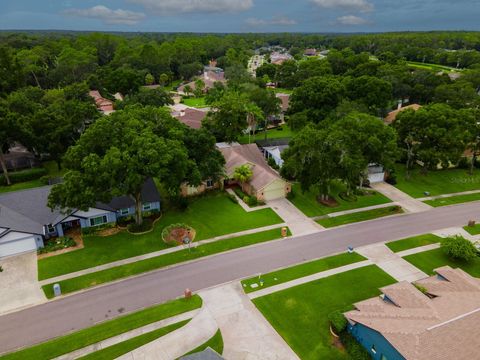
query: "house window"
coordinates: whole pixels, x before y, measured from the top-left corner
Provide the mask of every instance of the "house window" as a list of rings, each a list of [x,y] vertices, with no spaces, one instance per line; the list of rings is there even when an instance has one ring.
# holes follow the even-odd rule
[[[143,205],[143,210],[146,211],[150,210],[151,208],[151,203],[146,203],[144,204]]]
[[[129,208],[122,208],[124,209],[120,209],[120,211],[119,211],[121,215],[125,215],[129,214],[130,211]]]
[[[92,226],[96,226],[101,225],[107,223],[107,216],[105,215],[102,216],[88,219],[90,220],[90,225]]]
[[[55,227],[51,224],[50,223],[47,227],[48,233],[50,233],[50,234],[55,232],[56,231]]]
[[[213,180],[210,179],[206,181],[206,184],[207,188],[212,188],[214,185]]]
[[[376,350],[375,345],[372,345],[371,350],[372,353],[375,354],[376,354],[377,351]]]

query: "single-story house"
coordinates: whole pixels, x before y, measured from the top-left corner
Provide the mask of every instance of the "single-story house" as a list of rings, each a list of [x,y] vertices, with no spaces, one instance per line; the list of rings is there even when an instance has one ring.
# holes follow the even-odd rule
[[[392,111],[389,113],[387,115],[384,119],[384,123],[388,125],[388,124],[392,124],[396,119],[397,115],[401,112],[405,110],[411,109],[415,111],[416,111],[422,107],[421,105],[417,104],[413,104],[406,106],[402,107],[401,103],[399,106],[396,110]]]
[[[114,105],[113,101],[110,100],[105,98],[100,94],[98,90],[93,90],[89,92],[89,96],[93,98],[95,102],[97,109],[104,114],[107,115],[115,111],[114,109]]]
[[[88,228],[116,222],[118,218],[135,215],[135,202],[131,197],[127,196],[114,197],[108,204],[97,202],[95,206],[90,208],[86,211],[74,210],[66,214],[56,210],[52,211],[47,205],[48,198],[52,186],[45,186],[37,188],[7,193],[0,195],[0,257],[19,254],[29,251],[34,251],[44,246],[44,240],[53,237],[62,236],[71,229]],[[142,191],[143,211],[160,210],[160,196],[153,180],[149,178],[145,183]]]
[[[368,179],[370,183],[370,184],[382,182],[386,179],[385,178],[386,174],[383,166],[378,164],[369,164],[367,169],[368,175]]]
[[[281,156],[282,152],[289,147],[287,146],[289,145],[280,145],[276,146],[270,146],[262,147],[262,150],[264,155],[268,162],[268,159],[273,159],[275,162],[277,166],[282,167],[284,162],[284,161]]]
[[[225,184],[230,185],[237,182],[233,178],[234,170],[243,165],[248,165],[252,169],[253,175],[251,179],[247,184],[243,184],[243,191],[252,196],[256,196],[259,201],[263,201],[272,200],[285,197],[291,190],[291,184],[286,181],[274,170],[269,166],[262,153],[256,144],[250,144],[242,145],[235,143],[230,144],[220,143],[217,146],[224,156],[226,163],[225,167],[226,177]]]
[[[284,52],[279,52],[275,51],[270,54],[270,62],[273,64],[277,65],[281,65],[286,61],[293,60],[293,56],[288,53]]]
[[[216,61],[212,60],[209,65],[204,67],[203,74],[199,79],[202,79],[205,85],[205,91],[207,91],[212,88],[213,88],[215,83],[218,82],[222,83],[226,83],[225,74],[223,69],[216,67]],[[188,86],[190,87],[191,91],[194,91],[196,87],[195,80],[190,82],[182,85],[178,87],[177,91],[180,93],[185,93],[185,87]]]
[[[347,329],[375,360],[402,360],[479,359],[480,321],[480,279],[471,276],[462,270],[446,266],[435,270],[436,275],[417,281],[414,286],[405,280],[381,289],[382,293],[379,297],[369,299],[355,304],[355,310],[344,313],[348,321]]]
[[[179,105],[174,105],[175,109],[172,109],[172,116],[174,117],[184,124],[194,129],[201,129],[203,119],[207,116],[207,111],[203,111],[198,109],[185,106],[181,106],[181,104],[177,104]]]
[[[32,168],[40,164],[39,160],[26,148],[20,144],[15,144],[14,146],[10,147],[8,151],[4,155],[4,159],[6,164],[7,170],[16,170],[28,168]],[[0,168],[0,174],[2,171]]]
[[[290,94],[278,93],[275,96],[281,100],[280,108],[281,112],[281,119],[283,123],[285,120],[285,115],[287,112],[289,108]]]
[[[312,57],[317,55],[317,50],[314,48],[306,48],[304,52],[304,56]]]

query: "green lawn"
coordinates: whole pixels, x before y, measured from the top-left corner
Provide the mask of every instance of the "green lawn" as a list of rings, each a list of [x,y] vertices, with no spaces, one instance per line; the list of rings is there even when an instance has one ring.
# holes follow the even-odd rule
[[[329,326],[328,315],[335,310],[346,311],[352,309],[352,304],[380,294],[379,288],[394,283],[394,279],[377,267],[373,265],[332,276],[292,288],[253,300],[256,306],[302,360],[332,359],[349,359],[350,357],[344,352],[333,346]]]
[[[472,235],[476,235],[480,234],[480,224],[474,224],[476,225],[472,227],[468,226],[463,227],[465,231]]]
[[[474,193],[476,194],[471,194],[454,196],[450,197],[424,201],[425,203],[434,207],[438,207],[451,205],[455,204],[475,201],[479,201],[480,199],[480,193]]]
[[[294,89],[278,88],[274,88],[276,89],[273,89],[275,93],[292,94],[294,90]]]
[[[213,193],[213,194],[193,199],[188,209],[184,212],[173,210],[168,210],[157,223],[153,231],[147,234],[135,236],[127,232],[123,232],[109,237],[91,236],[84,236],[84,242],[85,248],[80,250],[39,260],[39,279],[41,280],[107,263],[168,248],[161,238],[161,232],[165,226],[174,223],[185,223],[193,227],[196,231],[196,240],[200,240],[260,227],[281,223],[282,219],[270,209],[264,209],[248,213],[243,210],[239,205],[234,203],[223,193]]]
[[[399,252],[413,248],[438,243],[443,239],[433,234],[425,234],[421,235],[391,242],[384,244],[394,252]]]
[[[63,336],[1,357],[2,360],[36,360],[51,359],[123,333],[173,316],[196,309],[201,307],[202,301],[200,297],[196,295],[189,299],[179,299],[122,316],[118,318],[100,323],[89,328],[74,332]]]
[[[419,62],[409,61],[408,60],[407,65],[411,67],[423,69],[430,70],[438,72],[442,71],[451,72],[458,72],[462,70],[460,69],[459,69],[447,66],[437,64],[425,63]]]
[[[480,277],[480,257],[477,257],[474,261],[467,263],[466,262],[453,260],[447,256],[441,248],[406,256],[403,258],[426,273],[432,275],[434,274],[434,269],[448,265],[454,268],[460,268],[475,277]]]
[[[205,97],[201,97],[197,98],[185,98],[183,99],[183,103],[188,106],[192,107],[201,108],[210,106],[206,104],[205,101]]]
[[[294,132],[284,123],[281,127],[267,130],[267,139],[274,139],[291,138],[294,136]],[[239,143],[244,144],[248,144],[250,139],[250,144],[258,140],[265,140],[265,131],[260,131],[255,134],[255,136],[251,135],[249,140],[249,135],[242,135],[239,139]]]
[[[431,196],[455,193],[480,189],[480,170],[475,170],[473,175],[469,174],[468,170],[464,169],[449,169],[432,171],[428,171],[426,175],[422,174],[419,168],[414,169],[411,174],[411,178],[406,181],[405,174],[405,167],[402,165],[397,165],[395,169],[397,177],[397,188],[415,198],[426,197],[425,192],[429,192]]]
[[[203,351],[209,347],[216,352],[221,355],[223,353],[223,349],[224,345],[222,335],[219,329],[212,338],[211,338],[205,343],[201,345],[187,354],[183,356],[188,355]]]
[[[89,360],[112,360],[117,358],[122,355],[134,350],[163,336],[178,329],[186,324],[190,321],[188,320],[181,322],[164,327],[141,335],[135,337],[117,344],[110,346],[80,358],[78,359]]]
[[[10,192],[15,191],[24,190],[44,186],[46,185],[40,181],[40,179],[33,180],[19,183],[8,186],[0,186],[0,193]],[[60,169],[59,171],[56,161],[47,161],[42,163],[42,167],[46,168],[48,171],[48,176],[55,177],[63,176],[64,170]]]
[[[367,195],[358,196],[356,201],[346,201],[340,198],[338,194],[345,190],[342,184],[337,183],[332,186],[331,194],[337,201],[339,206],[330,207],[320,204],[317,200],[317,196],[318,194],[313,191],[302,192],[301,188],[299,184],[293,184],[292,189],[294,195],[289,197],[289,199],[292,203],[306,215],[310,217],[325,215],[331,213],[376,205],[392,202],[391,200],[381,194],[376,192],[372,192]]]
[[[242,281],[242,284],[246,293],[252,292],[290,281],[296,279],[338,267],[366,260],[364,257],[356,253],[345,253],[320,259],[284,269],[266,274],[262,274],[261,277],[264,283],[263,287],[252,288],[251,284],[259,284],[259,277],[257,276]]]
[[[195,247],[190,250],[186,249],[173,253],[164,255],[141,261],[89,274],[59,282],[63,294],[69,293],[111,281],[142,273],[186,261],[192,260],[230,250],[276,239],[281,238],[281,228],[271,230],[220,241],[215,242]],[[43,290],[48,298],[53,298],[53,293],[52,284],[43,286]]]
[[[391,206],[388,207],[370,210],[349,214],[330,218],[322,219],[318,220],[317,222],[324,227],[329,228],[352,223],[370,220],[382,217],[403,213],[403,210],[398,206]]]

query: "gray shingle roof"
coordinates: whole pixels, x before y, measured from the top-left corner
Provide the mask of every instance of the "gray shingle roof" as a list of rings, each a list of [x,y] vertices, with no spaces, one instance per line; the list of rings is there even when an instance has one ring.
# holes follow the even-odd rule
[[[221,360],[225,359],[216,352],[209,347],[208,348],[200,352],[199,352],[189,355],[181,357],[180,360]]]

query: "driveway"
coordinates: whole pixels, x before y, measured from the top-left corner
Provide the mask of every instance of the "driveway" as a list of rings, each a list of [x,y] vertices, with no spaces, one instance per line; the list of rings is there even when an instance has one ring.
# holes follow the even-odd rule
[[[267,202],[267,205],[281,217],[290,229],[293,235],[302,235],[314,233],[325,229],[304,214],[289,201],[285,198],[280,198],[282,199],[271,200]]]
[[[0,259],[0,264],[4,270],[0,274],[0,314],[6,313],[19,308],[39,304],[47,300],[37,280],[37,257],[36,252],[31,252],[19,255],[12,256]]]
[[[431,209],[432,207],[420,201],[401,191],[395,187],[391,185],[384,182],[377,183],[371,184],[371,187],[378,192],[389,198],[394,202],[398,203],[406,212],[412,213],[426,211]]]

